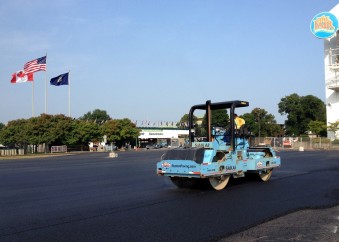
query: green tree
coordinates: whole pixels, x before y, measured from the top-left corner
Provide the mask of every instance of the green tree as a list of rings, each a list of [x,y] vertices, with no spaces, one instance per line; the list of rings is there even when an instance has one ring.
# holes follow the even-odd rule
[[[0,124],[0,144],[2,144],[1,135],[3,129],[4,131],[5,125],[6,124],[1,123]]]
[[[187,128],[189,123],[189,114],[184,114],[181,118],[179,122],[177,123],[177,127],[180,128]],[[196,125],[197,123],[198,118],[194,115],[193,116],[193,125]]]
[[[314,96],[310,95],[304,96],[300,96],[295,93],[281,99],[278,105],[279,109],[279,113],[283,115],[287,114],[287,119],[285,122],[286,134],[291,135],[300,135],[305,133],[308,129],[308,124],[312,121],[321,121],[326,122],[326,108],[324,102],[318,98]]]
[[[29,138],[29,144],[33,144],[36,148],[40,144],[45,144],[45,147],[53,145],[63,145],[67,144],[67,137],[72,131],[72,122],[73,122],[72,118],[66,116],[62,114],[56,115],[41,114],[40,116],[28,119],[27,124],[27,130]]]
[[[226,109],[219,109],[217,110],[211,110],[211,126],[214,127],[221,127],[227,129],[229,125],[229,116]],[[199,126],[195,128],[196,136],[199,137],[203,137],[207,136],[207,116],[205,112],[201,126]]]
[[[211,123],[212,127],[220,127],[227,128],[229,124],[229,116],[227,110],[220,109],[218,110],[212,110],[211,113]],[[207,117],[205,113],[202,124],[203,127],[206,127],[207,123]]]
[[[255,118],[256,124],[255,126],[256,130],[256,134],[260,136],[267,136],[265,137],[272,136],[278,136],[281,131],[280,127],[277,123],[275,119],[274,115],[268,113],[265,109],[256,108],[252,110],[252,113]]]
[[[264,109],[259,108],[255,108],[250,112],[252,113],[246,113],[242,115],[242,118],[244,118],[246,122],[246,125],[250,131],[251,131],[254,136],[267,137],[277,136],[281,135],[281,130],[280,125],[278,125],[275,119],[274,115],[270,114]]]
[[[27,120],[27,131],[29,138],[29,144],[33,145],[35,148],[34,152],[38,151],[37,150],[37,146],[44,143],[47,145],[53,141],[53,138],[51,133],[49,129],[52,127],[51,121],[50,120],[52,116],[50,115],[44,114],[38,117],[33,117]]]
[[[327,127],[327,130],[331,132],[333,132],[334,137],[335,137],[335,133],[339,130],[339,120],[336,120],[338,121],[331,123],[330,121],[329,124]]]
[[[118,119],[110,120],[106,122],[100,127],[101,133],[102,135],[106,135],[107,137],[107,141],[109,142],[113,142],[118,146],[120,147],[127,144],[128,143],[133,143],[140,133],[140,131],[136,126],[134,123],[132,123],[130,119],[125,118],[123,119]]]
[[[29,136],[27,130],[27,120],[23,119],[16,119],[18,120],[9,121],[7,125],[1,129],[0,135],[0,139],[3,144],[3,145],[11,147],[25,148],[27,145],[29,140]]]
[[[135,127],[137,126],[133,123],[132,123],[130,119],[126,118],[119,120],[118,125],[120,129],[120,132],[122,144],[129,143],[133,142],[139,136],[140,132],[140,130]]]
[[[52,116],[52,125],[53,125],[51,130],[53,137],[54,135],[54,139],[51,143],[51,145],[67,145],[68,143],[69,135],[72,133],[73,129],[73,124],[74,120],[70,117],[66,116],[62,114],[60,114]]]
[[[113,119],[104,123],[100,128],[101,134],[107,136],[107,141],[115,143],[113,142],[119,141],[121,140],[120,135],[118,124],[118,120],[114,119]]]
[[[327,127],[325,122],[319,121],[310,121],[308,125],[308,128],[312,133],[317,135],[317,137],[322,134],[326,133],[326,131]]]
[[[66,144],[71,145],[81,145],[81,149],[82,151],[86,145],[87,147],[90,141],[95,142],[100,141],[102,137],[100,132],[99,127],[96,123],[91,122],[82,120],[74,120],[72,123],[72,130],[67,137],[66,142]]]
[[[91,111],[88,112],[78,119],[80,119],[80,120],[93,122],[99,125],[100,125],[108,121],[109,120],[111,120],[111,118],[107,113],[105,110],[95,109],[95,110],[91,112]]]

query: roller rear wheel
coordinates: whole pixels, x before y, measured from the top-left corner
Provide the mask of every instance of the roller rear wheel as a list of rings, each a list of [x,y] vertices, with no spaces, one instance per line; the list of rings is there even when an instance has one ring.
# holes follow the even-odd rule
[[[221,190],[225,188],[230,178],[229,174],[228,176],[212,177],[209,178],[210,185],[214,188],[213,189],[217,190]]]
[[[271,170],[268,170],[259,174],[260,179],[265,182],[269,180],[272,174],[273,169],[269,169]]]
[[[183,178],[179,177],[170,177],[170,179],[174,185],[175,185],[179,188],[183,188],[184,187],[184,183]]]
[[[193,178],[179,177],[170,177],[171,180],[173,184],[179,188],[193,188],[197,186],[200,179]]]

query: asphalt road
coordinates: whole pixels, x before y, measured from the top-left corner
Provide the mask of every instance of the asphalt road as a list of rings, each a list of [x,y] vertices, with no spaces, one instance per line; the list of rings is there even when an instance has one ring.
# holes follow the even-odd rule
[[[265,183],[242,178],[232,180],[223,191],[203,189],[176,189],[167,178],[156,176],[155,165],[164,150],[152,150],[136,152],[120,152],[118,158],[108,158],[108,153],[94,153],[33,159],[7,160],[0,160],[0,241],[215,241],[281,216],[306,208],[324,208],[339,205],[339,151],[283,151],[279,153],[282,159],[282,167],[274,170],[271,180]]]

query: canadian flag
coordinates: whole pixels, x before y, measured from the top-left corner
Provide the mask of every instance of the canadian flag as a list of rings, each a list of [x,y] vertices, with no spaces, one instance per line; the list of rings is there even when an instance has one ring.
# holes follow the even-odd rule
[[[11,84],[12,83],[23,83],[29,81],[33,81],[33,73],[26,74],[23,70],[19,70],[21,71],[18,71],[12,74]]]

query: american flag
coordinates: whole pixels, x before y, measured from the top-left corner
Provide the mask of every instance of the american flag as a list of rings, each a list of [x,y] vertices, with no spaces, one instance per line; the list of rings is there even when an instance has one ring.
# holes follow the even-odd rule
[[[31,73],[39,71],[46,71],[46,56],[27,62],[24,66],[24,72],[28,74],[29,73]]]

